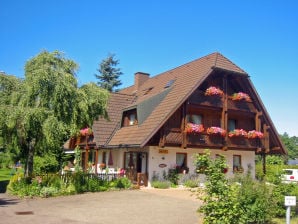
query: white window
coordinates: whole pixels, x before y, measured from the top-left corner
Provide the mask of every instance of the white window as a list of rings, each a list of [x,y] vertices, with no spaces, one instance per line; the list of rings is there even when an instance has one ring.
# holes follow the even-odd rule
[[[191,114],[189,115],[187,115],[187,121],[194,124],[202,124],[202,117],[201,115]]]
[[[129,121],[129,125],[134,125],[135,124],[136,116],[135,114],[130,114]]]

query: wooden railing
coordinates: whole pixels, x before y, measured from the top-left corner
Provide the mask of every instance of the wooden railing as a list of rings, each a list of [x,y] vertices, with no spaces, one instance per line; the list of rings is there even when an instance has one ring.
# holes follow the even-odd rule
[[[254,149],[263,148],[263,140],[259,139],[250,139],[242,137],[228,137],[226,138],[218,134],[210,135],[204,132],[205,133],[186,134],[188,133],[183,132],[179,129],[173,129],[167,131],[165,135],[164,144],[160,146],[171,145],[178,145],[186,147],[200,147],[221,148],[226,147],[230,148],[245,149]]]

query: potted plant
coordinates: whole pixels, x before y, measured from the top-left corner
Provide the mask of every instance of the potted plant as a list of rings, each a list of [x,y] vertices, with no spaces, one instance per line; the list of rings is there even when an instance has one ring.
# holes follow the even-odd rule
[[[252,130],[248,132],[247,135],[247,136],[249,139],[262,138],[264,137],[264,134],[261,132],[254,130]]]
[[[207,96],[221,96],[225,93],[220,89],[219,88],[212,86],[210,86],[210,87],[206,89],[205,94]]]
[[[207,130],[207,134],[211,135],[216,134],[218,134],[224,137],[226,134],[226,130],[223,129],[219,127],[216,127],[212,126],[214,127],[209,127]]]
[[[234,93],[231,97],[231,99],[235,101],[239,101],[243,100],[247,102],[251,102],[251,99],[249,95],[245,93],[241,92],[237,92],[239,93]]]
[[[187,123],[185,130],[186,133],[202,133],[204,130],[204,128],[202,124]]]
[[[234,129],[234,130],[229,132],[228,136],[231,137],[247,137],[247,135],[248,135],[246,131],[242,129]]]

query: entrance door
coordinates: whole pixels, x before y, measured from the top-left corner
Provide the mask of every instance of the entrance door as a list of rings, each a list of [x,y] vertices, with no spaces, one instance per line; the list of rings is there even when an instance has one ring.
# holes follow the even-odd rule
[[[142,173],[146,174],[147,172],[147,153],[145,152],[125,152],[124,159],[125,157],[124,167],[127,172],[127,177],[133,181],[136,181],[137,179],[137,173]]]

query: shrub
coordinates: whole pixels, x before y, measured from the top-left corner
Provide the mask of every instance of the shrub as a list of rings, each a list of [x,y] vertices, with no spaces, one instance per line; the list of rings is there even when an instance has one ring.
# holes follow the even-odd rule
[[[156,181],[152,181],[151,186],[155,188],[164,189],[170,188],[171,184],[172,183],[168,181],[164,181],[154,180]]]
[[[122,188],[125,189],[129,189],[131,186],[132,185],[130,180],[128,178],[124,177],[122,178],[116,179],[116,187],[122,189]]]

